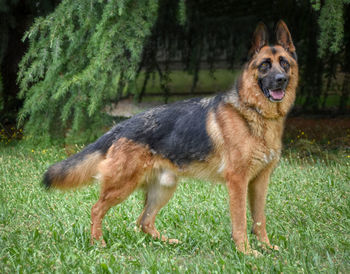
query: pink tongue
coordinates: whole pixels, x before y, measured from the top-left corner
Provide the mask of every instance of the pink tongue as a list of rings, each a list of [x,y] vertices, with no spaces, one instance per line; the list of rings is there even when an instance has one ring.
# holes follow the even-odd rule
[[[280,100],[284,97],[284,90],[280,89],[276,90],[270,90],[270,95],[273,99]]]

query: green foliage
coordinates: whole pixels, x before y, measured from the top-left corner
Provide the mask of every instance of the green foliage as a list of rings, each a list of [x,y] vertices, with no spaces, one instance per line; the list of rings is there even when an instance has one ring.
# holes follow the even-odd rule
[[[313,8],[317,11],[319,11],[321,6],[321,4],[320,0],[312,0],[310,1]]]
[[[333,71],[337,71],[337,60],[330,62],[327,58],[335,53],[344,54],[344,44],[344,5],[349,4],[350,0],[318,0],[288,1],[281,5],[260,1],[243,3],[239,1],[200,2],[180,0],[176,1],[128,0],[83,0],[79,1],[63,0],[52,14],[37,19],[24,38],[30,45],[20,64],[18,79],[21,91],[19,96],[25,101],[18,117],[19,124],[25,123],[26,134],[38,138],[38,134],[54,136],[60,135],[73,136],[79,131],[94,132],[93,127],[102,123],[110,103],[115,103],[123,96],[137,93],[135,81],[135,76],[142,68],[149,73],[157,71],[164,93],[167,97],[170,85],[167,80],[172,64],[176,63],[176,69],[183,68],[194,75],[191,91],[196,91],[199,72],[205,64],[211,70],[224,65],[232,69],[237,67],[245,53],[258,18],[266,18],[266,22],[272,26],[272,18],[284,18],[299,41],[295,40],[301,67],[301,77],[300,86],[307,98],[320,98],[325,64]],[[1,0],[0,12],[7,12],[8,3],[18,3],[18,0]],[[319,39],[319,53],[327,56],[321,61],[316,58],[314,52],[317,47],[316,39]],[[7,36],[0,38],[0,64],[2,59],[2,47]],[[301,16],[297,17],[290,13],[291,7]],[[304,100],[310,108],[318,104],[309,104],[309,100]],[[316,30],[319,21],[320,36]],[[9,82],[3,70],[1,75]],[[87,132],[89,139],[96,137]],[[311,5],[314,9],[310,13]],[[3,20],[9,24],[10,20]]]
[[[19,114],[19,124],[26,122],[25,129],[29,135],[48,134],[52,135],[61,134],[69,129],[75,132],[84,129],[89,129],[100,121],[105,115],[107,104],[116,101],[126,93],[129,85],[135,78],[137,68],[140,60],[145,38],[150,35],[151,29],[157,17],[158,2],[151,0],[127,0],[95,1],[85,0],[79,1],[63,0],[52,14],[37,19],[23,39],[29,40],[29,49],[21,61],[19,68],[18,80],[20,87],[20,97],[25,99],[23,107]]]
[[[350,3],[350,0],[325,0],[324,5],[321,7],[320,14],[318,21],[320,29],[320,36],[318,41],[319,47],[319,55],[322,57],[326,56],[327,51],[334,53],[338,53],[344,45],[344,15],[343,13],[345,5]],[[314,0],[313,6],[316,10],[320,10],[320,3],[318,0]]]
[[[180,25],[183,26],[185,25],[186,21],[186,7],[185,0],[180,0],[179,3],[178,12],[177,16],[178,14],[178,20]]]

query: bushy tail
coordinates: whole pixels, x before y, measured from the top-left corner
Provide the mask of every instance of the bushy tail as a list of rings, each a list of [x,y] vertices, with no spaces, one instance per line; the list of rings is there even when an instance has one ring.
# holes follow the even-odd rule
[[[87,184],[92,181],[92,177],[98,173],[98,165],[105,157],[105,155],[112,142],[107,133],[94,143],[86,147],[80,152],[60,162],[56,163],[49,167],[44,175],[43,184],[48,188],[52,187],[62,189],[76,188]]]

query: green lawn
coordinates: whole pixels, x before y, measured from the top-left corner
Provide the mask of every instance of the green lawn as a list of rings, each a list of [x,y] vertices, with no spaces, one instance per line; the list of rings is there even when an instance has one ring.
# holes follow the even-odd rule
[[[217,69],[212,72],[207,69],[203,69],[199,71],[198,80],[195,92],[211,92],[215,93],[224,91],[231,88],[240,72],[240,70]],[[169,92],[189,93],[192,87],[193,83],[193,74],[189,74],[188,72],[181,70],[174,70],[169,73]],[[160,79],[158,73],[153,73],[150,77],[146,87],[146,93],[164,93],[160,86]],[[137,90],[141,90],[144,82],[145,74],[144,72],[141,72],[136,82],[136,86]]]
[[[274,174],[270,185],[267,206],[268,231],[271,241],[281,247],[279,252],[266,253],[260,258],[245,256],[237,252],[230,237],[231,232],[226,188],[222,185],[212,185],[206,182],[186,180],[181,183],[174,197],[158,216],[157,223],[159,230],[171,237],[179,238],[182,242],[177,245],[168,245],[136,231],[135,222],[143,206],[142,193],[137,192],[122,204],[111,209],[104,220],[104,236],[108,247],[90,246],[90,208],[98,197],[98,184],[80,190],[68,192],[46,191],[40,185],[42,175],[49,164],[66,157],[64,149],[55,147],[33,149],[27,145],[15,142],[7,146],[0,146],[0,273],[30,273],[39,272],[80,273],[97,272],[130,273],[137,272],[150,273],[185,272],[189,273],[204,272],[218,273],[225,272],[241,272],[248,273],[258,271],[262,273],[277,272],[291,273],[318,272],[333,273],[350,271],[350,156],[343,152],[335,152],[335,161],[313,158],[301,159],[296,152],[286,152]],[[250,240],[254,248],[260,250],[254,238],[250,235]]]

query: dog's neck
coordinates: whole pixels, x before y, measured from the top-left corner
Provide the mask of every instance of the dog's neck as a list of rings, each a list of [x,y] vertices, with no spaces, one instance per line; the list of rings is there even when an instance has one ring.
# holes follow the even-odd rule
[[[264,109],[260,109],[258,106],[250,104],[242,100],[242,99],[237,89],[233,88],[225,94],[224,102],[232,106],[244,119],[246,121],[251,134],[259,138],[263,138],[265,140],[269,133],[267,132],[272,131],[276,135],[281,136],[283,132],[285,117],[286,119],[286,115],[282,115],[278,113],[272,116],[271,113],[265,114]],[[278,143],[276,147],[279,147]]]

